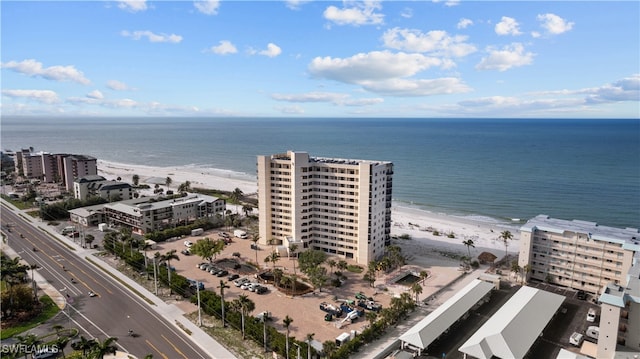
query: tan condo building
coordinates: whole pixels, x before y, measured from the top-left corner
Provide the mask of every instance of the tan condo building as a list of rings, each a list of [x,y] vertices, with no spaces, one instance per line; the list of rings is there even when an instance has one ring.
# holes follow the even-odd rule
[[[555,219],[545,215],[538,215],[521,227],[519,267],[529,266],[528,277],[599,295],[607,284],[613,283],[625,286],[627,282],[627,275],[632,266],[634,254],[640,250],[640,230],[633,228],[623,229],[598,225],[597,223],[584,221]]]
[[[311,157],[305,152],[290,152],[257,157],[260,244],[269,244],[273,241],[287,248],[292,244],[296,244],[299,250],[316,249],[364,264],[384,254],[384,248],[390,241],[392,184],[393,166],[392,162]]]

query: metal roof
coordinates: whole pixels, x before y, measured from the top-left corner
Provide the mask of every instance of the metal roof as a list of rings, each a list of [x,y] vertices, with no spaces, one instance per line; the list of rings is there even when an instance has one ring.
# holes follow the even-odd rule
[[[490,358],[494,357],[505,358],[523,358],[566,298],[560,295],[525,286],[519,290],[477,331],[460,347],[459,351],[476,358]]]
[[[467,285],[435,310],[428,315],[401,336],[399,340],[419,348],[424,349],[429,345],[443,333],[488,293],[494,288],[493,284],[475,279]]]

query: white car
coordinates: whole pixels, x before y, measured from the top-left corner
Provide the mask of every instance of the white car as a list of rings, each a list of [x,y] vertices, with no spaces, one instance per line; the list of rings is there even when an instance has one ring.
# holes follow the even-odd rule
[[[240,278],[234,281],[234,285],[237,287],[241,287],[244,284],[250,281],[249,280],[248,278]]]
[[[589,322],[595,322],[597,314],[595,309],[591,308],[588,311],[586,319]]]
[[[583,334],[576,332],[574,332],[571,336],[569,340],[569,343],[575,346],[580,346],[582,343],[584,338]]]
[[[187,240],[184,243],[184,244],[187,248],[191,248],[193,244],[191,241]]]
[[[586,336],[597,340],[599,336],[599,327],[597,326],[589,326],[585,332]]]

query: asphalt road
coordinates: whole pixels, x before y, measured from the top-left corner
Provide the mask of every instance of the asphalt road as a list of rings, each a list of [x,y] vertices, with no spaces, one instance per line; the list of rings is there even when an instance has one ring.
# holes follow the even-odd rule
[[[26,219],[2,205],[0,222],[8,238],[8,244],[14,250],[29,264],[37,264],[39,273],[61,293],[67,296],[67,305],[64,315],[68,316],[68,326],[78,328],[85,336],[98,338],[102,340],[108,337],[118,337],[117,344],[121,350],[141,358],[151,353],[154,358],[177,359],[206,358],[210,357],[170,323],[148,307],[147,303],[121,286],[110,276],[98,269],[85,259],[78,256],[73,249],[64,245],[47,233],[29,223]],[[126,335],[130,329],[134,331],[135,337]],[[90,290],[96,293],[96,297],[89,297]],[[10,224],[10,233],[5,227]]]

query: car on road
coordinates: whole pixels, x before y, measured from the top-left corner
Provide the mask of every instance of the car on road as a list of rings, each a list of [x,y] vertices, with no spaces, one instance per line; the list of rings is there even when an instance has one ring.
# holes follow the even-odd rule
[[[590,308],[588,311],[586,319],[589,322],[595,322],[597,315],[597,313],[595,309],[594,308]]]
[[[576,332],[574,332],[571,336],[569,340],[570,345],[579,346],[583,343],[584,338],[583,334]]]

